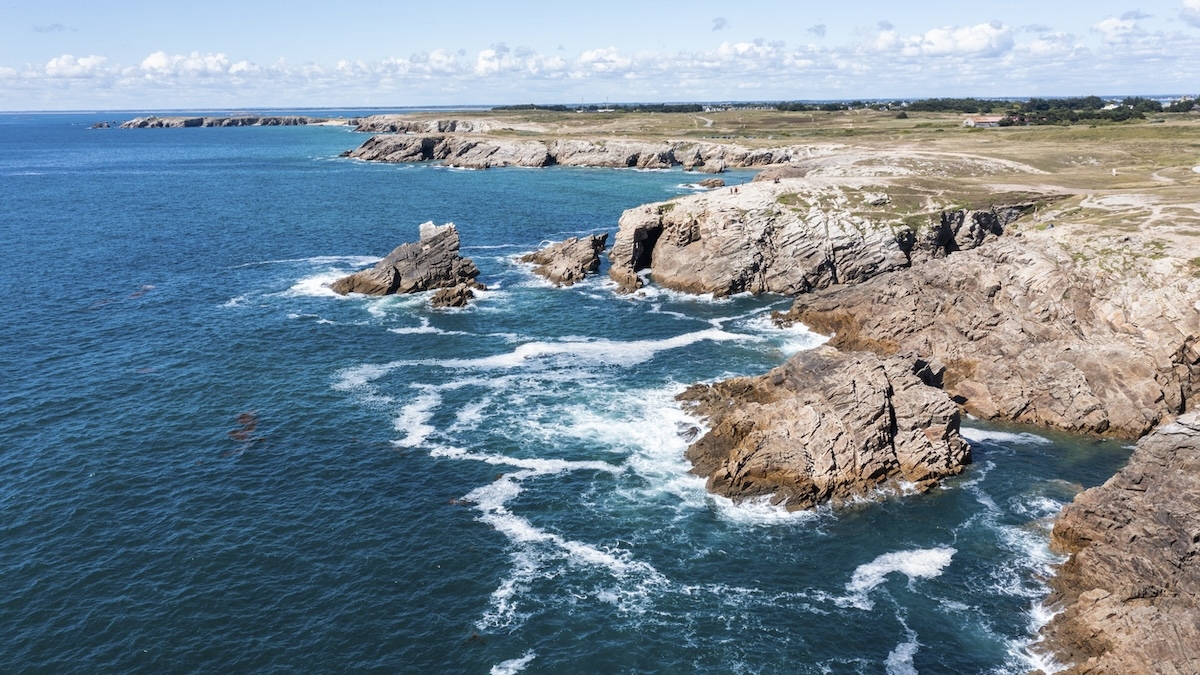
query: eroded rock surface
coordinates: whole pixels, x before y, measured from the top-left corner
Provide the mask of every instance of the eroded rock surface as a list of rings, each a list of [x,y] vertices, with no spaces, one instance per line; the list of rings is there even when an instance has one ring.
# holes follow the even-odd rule
[[[1027,204],[973,211],[959,209],[941,213],[919,228],[878,217],[870,203],[851,203],[844,190],[791,181],[787,186],[759,183],[630,209],[622,215],[610,256],[612,278],[626,291],[640,287],[639,270],[650,268],[655,283],[683,292],[724,296],[744,292],[794,295],[834,285],[855,283],[954,251],[968,250],[997,235],[1028,208]]]
[[[945,388],[975,416],[1031,423],[1079,432],[1138,436],[1181,413],[1195,399],[1200,381],[1200,279],[1182,274],[1174,261],[1146,259],[1139,273],[1106,274],[1080,265],[1046,232],[1029,232],[1020,237],[1004,237],[982,247],[927,262],[904,272],[798,297],[790,311],[777,319],[784,323],[799,322],[820,333],[833,335],[830,344],[845,350],[864,350],[882,354],[911,352],[946,363]]]
[[[376,122],[365,128],[393,129],[402,133],[378,134],[344,156],[370,161],[397,162],[441,161],[450,166],[477,168],[504,166],[542,167],[552,165],[621,168],[664,169],[677,166],[693,171],[719,173],[730,167],[758,167],[787,162],[811,156],[814,150],[804,147],[753,149],[727,144],[671,141],[568,139],[557,140],[513,139],[477,133],[462,133],[463,128],[495,130],[483,121],[469,123],[449,120],[443,125],[427,121],[395,120],[384,123]]]
[[[302,116],[244,116],[222,117],[167,117],[148,116],[133,119],[120,124],[120,129],[147,128],[224,127],[251,126],[301,126],[329,122],[324,118],[314,118]]]
[[[917,359],[842,352],[823,347],[799,353],[764,376],[732,379],[711,385],[694,385],[678,397],[707,419],[710,430],[686,451],[695,473],[706,477],[709,490],[737,500],[771,495],[771,501],[793,510],[869,494],[889,484],[924,491],[940,478],[959,473],[970,458],[970,447],[959,437],[959,409],[943,391],[926,383],[939,378],[938,370]]]
[[[1140,440],[1128,466],[1103,485],[1083,492],[1064,511],[1053,528],[1053,544],[1072,555],[1050,582],[1055,591],[1048,602],[1063,609],[1042,631],[1058,659],[1072,664],[1066,673],[1127,675],[1154,674],[1189,675],[1200,672],[1200,415],[1191,412]]]
[[[587,274],[598,270],[601,262],[600,256],[607,240],[607,232],[579,238],[572,237],[560,242],[551,244],[539,250],[521,257],[519,261],[535,264],[534,272],[560,286],[569,286],[584,279]]]
[[[372,268],[342,278],[334,282],[330,288],[339,294],[360,293],[371,295],[405,294],[441,288],[451,289],[461,286],[467,287],[466,293],[447,294],[438,298],[439,303],[457,302],[459,298],[470,298],[470,288],[482,288],[475,280],[480,272],[471,259],[459,256],[459,236],[453,224],[437,226],[430,221],[420,225],[420,241],[400,245]]]

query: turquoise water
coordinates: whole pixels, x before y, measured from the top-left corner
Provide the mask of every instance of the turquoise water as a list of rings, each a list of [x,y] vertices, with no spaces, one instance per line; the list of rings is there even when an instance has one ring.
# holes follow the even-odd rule
[[[339,127],[88,131],[100,115],[0,116],[0,239],[5,256],[0,318],[0,651],[6,672],[346,671],[480,673],[639,672],[1024,673],[1052,556],[1045,548],[1048,519],[1081,487],[1101,483],[1128,458],[1119,444],[971,424],[976,464],[931,494],[796,514],[714,498],[687,471],[681,434],[696,424],[671,399],[690,382],[763,371],[819,338],[772,328],[765,315],[788,304],[782,297],[700,300],[651,288],[636,297],[618,296],[602,277],[566,290],[549,287],[512,259],[548,240],[614,228],[622,209],[687,193],[685,173],[575,169],[459,171],[432,166],[375,165],[336,158],[364,138]],[[433,312],[423,298],[337,298],[322,285],[412,239],[424,220],[455,222],[489,289],[466,311]]]

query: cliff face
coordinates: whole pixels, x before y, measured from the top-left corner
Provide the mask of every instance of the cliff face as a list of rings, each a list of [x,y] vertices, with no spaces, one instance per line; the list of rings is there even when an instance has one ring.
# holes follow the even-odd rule
[[[1200,279],[1181,275],[1177,262],[1148,260],[1140,273],[1102,274],[1078,264],[1049,232],[1029,232],[1021,236],[1001,238],[987,246],[927,262],[908,271],[797,298],[791,310],[777,319],[783,323],[800,322],[819,332],[833,335],[830,344],[843,349],[888,353],[911,351],[946,364],[945,388],[975,416],[1031,423],[1082,432],[1138,436],[1180,413],[1196,397],[1200,380],[1200,313],[1194,306],[1200,294]]]
[[[661,169],[679,166],[689,170],[717,173],[728,167],[754,167],[787,162],[810,156],[814,150],[801,147],[769,149],[748,149],[740,146],[713,143],[598,140],[570,140],[509,139],[478,133],[463,133],[464,128],[475,130],[484,122],[462,123],[448,120],[444,123],[397,121],[382,125],[401,133],[375,135],[346,156],[367,161],[402,162],[440,161],[450,166],[479,169],[503,166],[541,167],[552,165],[621,168]]]
[[[1073,674],[1190,674],[1200,672],[1200,415],[1191,413],[1141,439],[1127,467],[1103,485],[1083,492],[1066,508],[1053,528],[1053,544],[1072,555],[1050,582],[1055,591],[1049,602],[1062,610],[1043,630],[1047,646],[1058,659],[1073,664],[1066,672]]]
[[[889,199],[885,193],[865,192],[852,185],[792,182],[787,185],[757,183],[628,210],[622,216],[612,250],[610,276],[626,291],[641,286],[638,271],[651,268],[655,283],[684,292],[722,296],[744,292],[795,295],[834,285],[855,283],[954,251],[970,250],[1001,233],[1030,206],[1026,204],[979,210],[957,210],[935,213],[906,224],[884,210]]]
[[[688,449],[687,456],[694,466],[693,472],[708,478],[708,489],[736,500],[767,496],[791,510],[868,495],[883,487],[924,492],[944,477],[959,473],[970,458],[969,447],[959,435],[959,410],[944,392],[928,384],[941,374],[915,358],[881,357],[865,353],[845,353],[826,347],[796,354],[788,362],[762,376],[694,386],[678,397],[707,419],[711,429]]]
[[[298,116],[244,116],[222,117],[164,117],[151,116],[132,119],[123,123],[118,127],[122,129],[145,128],[225,127],[250,126],[299,126],[329,122],[327,119]]]

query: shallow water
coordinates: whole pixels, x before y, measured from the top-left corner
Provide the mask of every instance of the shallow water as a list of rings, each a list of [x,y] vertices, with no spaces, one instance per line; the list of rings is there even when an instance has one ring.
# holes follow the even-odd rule
[[[775,330],[765,316],[789,303],[779,296],[715,301],[651,289],[622,297],[601,277],[565,290],[549,287],[513,258],[547,240],[614,228],[622,209],[691,192],[685,173],[578,169],[458,171],[432,166],[370,164],[336,158],[364,137],[333,127],[90,131],[95,115],[0,116],[0,241],[6,254],[0,326],[0,412],[0,653],[15,672],[329,670],[488,673],[596,672],[1025,673],[1045,576],[1057,559],[1046,549],[1048,521],[1078,489],[1105,481],[1129,456],[1120,444],[967,423],[977,462],[930,494],[791,515],[763,504],[737,506],[708,494],[687,469],[681,432],[695,423],[672,400],[690,382],[763,371],[820,339],[801,330]],[[421,221],[455,222],[489,289],[466,311],[432,312],[424,298],[339,298],[322,285],[411,240]]]

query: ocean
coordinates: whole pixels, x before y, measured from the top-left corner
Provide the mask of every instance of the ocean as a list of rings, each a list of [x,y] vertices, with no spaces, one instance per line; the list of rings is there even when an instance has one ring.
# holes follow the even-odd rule
[[[0,115],[0,279],[0,670],[17,673],[174,672],[632,673],[1023,673],[1042,662],[1028,648],[1049,613],[1039,608],[1056,558],[1047,548],[1050,520],[1078,490],[1103,482],[1128,459],[1122,443],[965,421],[976,461],[964,473],[926,495],[886,496],[841,508],[789,513],[762,503],[736,505],[707,493],[683,457],[687,432],[699,426],[672,398],[690,383],[760,373],[823,339],[802,329],[773,328],[767,315],[790,304],[785,297],[696,298],[654,287],[621,296],[603,274],[571,288],[552,288],[514,258],[550,240],[615,229],[622,210],[691,192],[683,172],[566,168],[465,171],[430,165],[371,164],[337,157],[366,138],[339,127],[93,130],[88,126],[113,114]],[[488,288],[465,310],[432,311],[426,297],[336,297],[325,284],[383,256],[428,221],[455,223]],[[725,179],[746,182],[753,173],[735,170]]]

